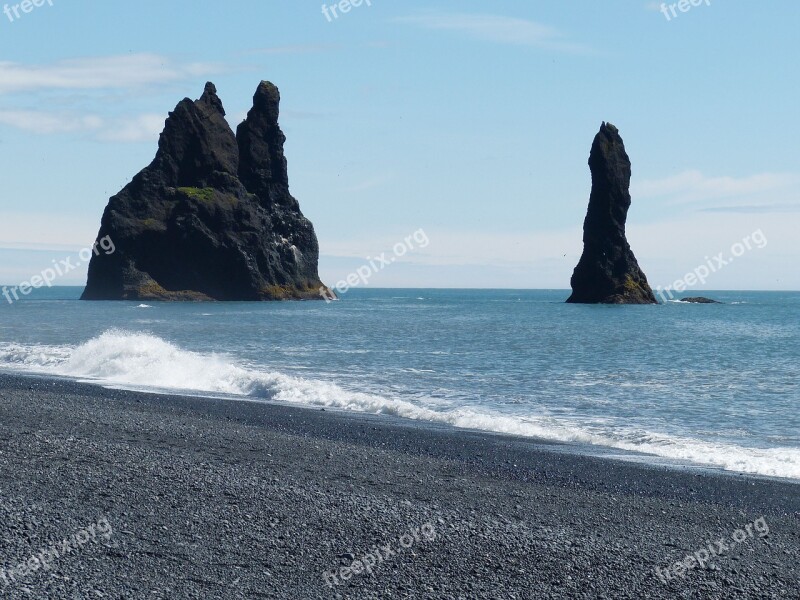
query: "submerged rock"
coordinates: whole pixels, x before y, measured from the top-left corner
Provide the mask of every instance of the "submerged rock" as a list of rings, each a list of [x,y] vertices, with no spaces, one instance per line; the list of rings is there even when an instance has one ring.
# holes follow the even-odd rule
[[[225,111],[212,83],[207,83],[200,100],[183,99],[166,120],[154,161],[107,203],[97,241],[109,236],[115,247],[114,253],[94,255],[89,266],[88,282],[82,297],[87,300],[234,300],[321,299],[320,288],[325,289],[318,276],[318,242],[311,222],[304,217],[295,198],[290,195],[283,146],[285,138],[278,124],[280,94],[274,84],[262,82],[255,93],[253,106],[235,136],[225,118]]]
[[[631,164],[616,126],[604,122],[594,139],[589,160],[592,177],[592,187],[587,214],[584,222],[583,253],[571,279],[573,293],[566,302],[575,303],[644,304],[657,304],[656,299],[646,277],[640,268],[626,238],[625,224],[631,203],[629,188],[631,173]]]
[[[707,304],[723,304],[720,302],[709,298],[703,297],[689,297],[680,299],[680,302],[690,303]]]

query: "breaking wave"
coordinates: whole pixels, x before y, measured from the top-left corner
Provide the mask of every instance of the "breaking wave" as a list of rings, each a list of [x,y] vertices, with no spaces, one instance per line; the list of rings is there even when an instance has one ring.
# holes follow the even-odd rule
[[[0,368],[11,371],[60,376],[110,386],[136,390],[204,395],[216,395],[400,416],[405,418],[449,424],[458,427],[525,436],[547,440],[603,446],[734,471],[778,477],[800,479],[800,450],[791,448],[753,448],[624,428],[610,423],[588,426],[563,418],[534,415],[510,415],[472,406],[435,410],[399,397],[393,398],[350,390],[334,382],[292,376],[243,363],[228,355],[187,351],[154,335],[116,330],[110,330],[78,346],[57,346],[6,344],[0,351]]]

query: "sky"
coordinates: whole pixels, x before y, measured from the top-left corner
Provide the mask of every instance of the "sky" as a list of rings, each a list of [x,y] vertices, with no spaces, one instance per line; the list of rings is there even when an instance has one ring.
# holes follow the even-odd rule
[[[653,288],[672,285],[703,265],[720,265],[696,289],[800,290],[800,152],[799,2],[776,0],[767,3],[696,0],[680,6],[642,0],[508,1],[502,2],[364,0],[343,13],[338,4],[291,0],[139,0],[132,2],[37,0],[42,6],[10,4],[0,20],[0,284],[17,285],[93,243],[106,202],[152,160],[165,117],[183,97],[199,98],[206,80],[215,82],[232,127],[242,120],[262,78],[279,86],[291,190],[319,234],[321,279],[331,285],[422,229],[427,244],[409,243],[403,256],[370,277],[372,287],[566,288],[582,249],[581,234],[591,183],[587,161],[592,140],[604,120],[618,126],[634,166],[627,237]],[[85,264],[56,280],[57,285],[84,285]]]

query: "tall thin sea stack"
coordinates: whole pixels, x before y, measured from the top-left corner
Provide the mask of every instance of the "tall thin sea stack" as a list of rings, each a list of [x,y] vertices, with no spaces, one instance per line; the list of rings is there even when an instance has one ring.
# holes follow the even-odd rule
[[[592,187],[587,214],[584,222],[583,253],[571,279],[572,293],[567,302],[571,303],[606,304],[658,304],[645,275],[640,268],[626,238],[626,221],[631,202],[629,190],[631,175],[631,164],[618,131],[614,125],[604,122],[594,139],[589,160],[592,178]]]
[[[112,254],[100,253],[92,258],[83,300],[238,300],[323,299],[319,289],[326,290],[318,277],[318,242],[312,224],[303,215],[296,200],[290,195],[283,147],[285,138],[278,124],[280,95],[276,86],[265,81],[258,86],[251,108],[236,137],[225,119],[225,110],[213,84],[207,83],[200,100],[183,99],[166,120],[155,159],[109,202],[102,218],[98,241],[108,236],[116,248]]]

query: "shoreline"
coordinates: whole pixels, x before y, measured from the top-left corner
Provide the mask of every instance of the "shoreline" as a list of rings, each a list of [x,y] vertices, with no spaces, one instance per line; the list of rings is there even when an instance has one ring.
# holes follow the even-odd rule
[[[575,452],[571,445],[376,415],[267,403],[123,391],[51,377],[0,374],[0,476],[3,551],[1,569],[6,569],[105,517],[115,533],[108,539],[96,540],[6,588],[11,597],[52,597],[99,592],[106,597],[331,598],[421,597],[426,598],[569,598],[611,594],[614,598],[729,597],[792,597],[800,588],[800,495],[795,481],[723,471],[666,466]],[[661,582],[657,572],[707,546],[708,540],[729,535],[762,518],[769,524],[769,536],[754,538],[702,567]],[[352,573],[360,559],[376,562],[367,573]],[[376,554],[376,547],[389,543],[394,555]]]
[[[522,443],[544,451],[637,464],[645,468],[665,469],[680,472],[780,482],[800,485],[800,478],[783,477],[728,469],[721,466],[698,463],[680,459],[661,456],[644,452],[582,442],[557,440],[489,430],[461,427],[445,422],[411,418],[392,414],[364,412],[337,407],[323,407],[241,396],[200,392],[188,393],[165,389],[161,390],[143,390],[119,385],[82,381],[73,377],[39,373],[10,372],[0,369],[0,384],[3,377],[17,377],[55,381],[84,386],[141,395],[145,397],[163,398],[167,402],[176,402],[185,408],[187,399],[214,403],[225,402],[264,405],[291,410],[321,412],[358,420],[362,418],[381,421],[399,426],[455,433],[461,432],[501,438]]]

